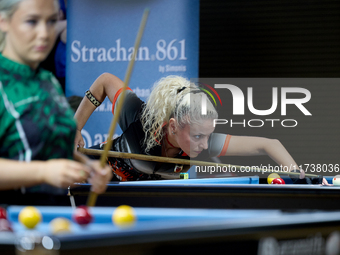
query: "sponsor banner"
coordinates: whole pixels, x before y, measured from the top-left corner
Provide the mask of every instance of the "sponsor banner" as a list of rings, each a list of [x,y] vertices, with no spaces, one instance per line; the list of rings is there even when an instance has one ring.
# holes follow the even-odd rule
[[[220,133],[244,136],[256,136],[277,139],[281,142],[295,160],[298,166],[306,171],[306,173],[329,176],[340,174],[339,158],[340,152],[340,120],[337,116],[340,110],[338,100],[340,96],[340,79],[335,78],[211,78],[192,79],[199,87],[200,93],[202,93],[201,114],[206,116],[208,99],[216,108],[219,116],[210,120],[215,127],[215,133]],[[222,162],[234,165],[247,166],[246,168],[225,167],[221,173],[217,173],[216,168],[213,174],[255,174],[257,169],[267,169],[267,172],[284,171],[296,168],[296,166],[288,166],[281,168],[271,159],[267,156],[253,157],[228,157],[219,157]],[[197,156],[196,160],[209,160],[202,155]],[[198,171],[204,172],[205,168]]]
[[[319,255],[325,254],[326,255],[333,255],[340,254],[340,234],[338,231],[334,231],[327,235],[323,236],[321,232],[313,233],[309,234],[307,237],[299,239],[278,239],[274,237],[265,237],[260,239],[258,247],[257,255],[295,255],[308,255],[312,254]]]
[[[109,72],[124,80],[128,64],[131,58],[136,37],[145,7],[149,8],[150,12],[142,40],[137,55],[134,69],[129,86],[142,100],[146,99],[154,82],[164,76],[171,75],[179,75],[189,78],[198,77],[198,51],[199,29],[199,0],[150,1],[130,0],[126,1],[88,0],[69,0],[68,5],[68,30],[67,51],[66,96],[78,95],[83,96],[98,76],[105,72]],[[83,133],[87,147],[103,142],[107,139],[107,134],[112,118],[112,105],[107,98],[102,104],[92,115],[84,128]],[[122,132],[117,128],[116,135]]]

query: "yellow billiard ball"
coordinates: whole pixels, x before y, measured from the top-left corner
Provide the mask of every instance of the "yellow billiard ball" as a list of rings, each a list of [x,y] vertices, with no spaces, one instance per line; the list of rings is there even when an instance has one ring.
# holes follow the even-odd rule
[[[25,226],[30,229],[32,229],[41,221],[42,217],[40,211],[36,208],[32,206],[27,206],[21,210],[18,217],[20,222]]]
[[[51,230],[53,234],[66,233],[72,232],[71,231],[71,222],[67,219],[62,217],[58,217],[58,218],[53,219],[50,223]]]
[[[333,177],[333,181],[332,181],[334,186],[340,186],[340,175],[337,175]]]
[[[133,225],[135,223],[136,219],[136,215],[135,211],[131,206],[125,205],[121,205],[115,209],[112,216],[112,220],[114,224],[120,227],[129,227]]]
[[[273,180],[277,178],[282,178],[276,173],[272,173],[268,176],[267,180],[268,184],[271,184]]]

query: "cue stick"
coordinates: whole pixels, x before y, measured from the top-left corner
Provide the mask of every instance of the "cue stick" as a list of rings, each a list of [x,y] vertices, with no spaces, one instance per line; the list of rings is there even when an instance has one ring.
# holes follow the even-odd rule
[[[135,43],[134,47],[134,51],[131,59],[129,63],[127,71],[125,77],[123,89],[120,95],[120,99],[115,110],[115,113],[109,129],[108,139],[106,143],[102,154],[100,160],[101,167],[105,166],[109,151],[111,147],[113,134],[124,102],[126,92],[130,79],[134,64],[137,53],[141,40],[149,13],[149,9],[147,7],[144,11]],[[95,192],[90,192],[87,202],[87,206],[94,206],[96,202],[98,196]]]
[[[168,163],[183,165],[189,165],[212,166],[217,166],[231,168],[241,169],[243,166],[227,164],[211,162],[200,161],[196,160],[191,160],[174,158],[155,156],[140,154],[127,153],[112,151],[107,152],[108,157],[122,158],[149,161],[157,162]],[[77,148],[82,153],[88,155],[94,155],[99,156],[103,154],[103,150],[93,149]],[[293,172],[279,171],[269,172],[264,169],[255,169],[251,171],[253,172],[274,173],[282,174],[295,175],[301,175],[297,172]],[[319,177],[319,175],[309,174],[305,174],[306,177]]]

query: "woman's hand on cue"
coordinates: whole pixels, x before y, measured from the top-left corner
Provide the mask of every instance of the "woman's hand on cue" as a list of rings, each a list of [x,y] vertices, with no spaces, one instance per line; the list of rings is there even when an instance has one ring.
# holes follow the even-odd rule
[[[333,186],[333,184],[329,184],[327,180],[324,178],[323,177],[322,184],[322,185],[329,186]]]
[[[305,171],[302,169],[299,170],[300,172],[299,178],[301,179],[304,179],[305,177]]]
[[[299,177],[300,179],[304,179],[305,177],[305,171],[301,169],[299,170],[300,172],[300,176]],[[333,185],[328,183],[328,182],[324,177],[322,180],[322,185],[329,186],[333,186]]]
[[[78,151],[77,150],[78,147],[83,148],[85,144],[84,141],[84,140],[81,134],[81,131],[77,129],[75,138],[74,142],[75,146],[74,147],[74,151]]]
[[[40,175],[42,180],[42,183],[46,183],[60,188],[66,188],[70,186],[72,187],[75,186],[75,183],[80,183],[85,181],[90,177],[91,167],[76,161],[65,159],[52,159],[45,162],[39,170]]]
[[[91,190],[95,193],[99,194],[104,193],[107,187],[107,183],[111,180],[112,176],[112,172],[111,168],[107,165],[103,167],[101,167],[100,162],[99,160],[89,160],[87,164],[87,165],[91,167],[92,171],[90,173],[90,177],[88,178],[88,182],[92,185]]]

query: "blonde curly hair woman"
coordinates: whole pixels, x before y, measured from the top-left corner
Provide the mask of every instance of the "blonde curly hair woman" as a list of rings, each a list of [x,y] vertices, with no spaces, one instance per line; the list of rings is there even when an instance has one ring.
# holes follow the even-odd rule
[[[179,76],[167,76],[155,83],[147,103],[140,100],[132,91],[128,89],[123,107],[118,122],[124,134],[114,140],[111,150],[117,151],[187,159],[193,158],[205,154],[210,157],[268,155],[278,164],[284,166],[298,166],[284,147],[278,140],[259,137],[232,136],[228,134],[214,133],[213,119],[217,119],[217,113],[212,104],[207,101],[207,115],[201,115],[201,105],[203,93],[193,84],[188,80]],[[76,140],[76,146],[84,147],[81,131],[89,117],[96,108],[107,96],[113,104],[113,113],[124,84],[118,77],[108,73],[104,73],[96,79],[84,97],[75,115],[78,125]],[[130,159],[109,158],[108,161],[111,166],[116,177],[122,181],[153,179],[171,179],[180,177],[173,164],[141,161]],[[99,149],[102,145],[93,146]],[[303,170],[300,178],[304,177]]]

